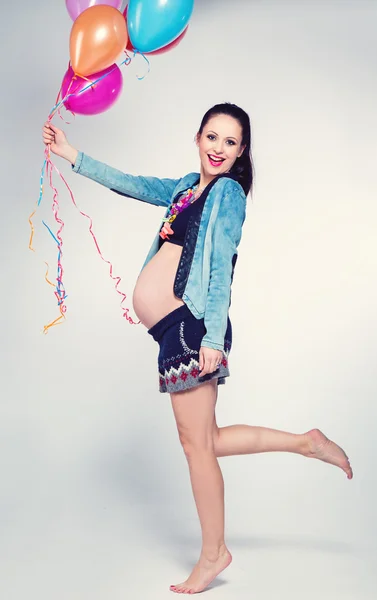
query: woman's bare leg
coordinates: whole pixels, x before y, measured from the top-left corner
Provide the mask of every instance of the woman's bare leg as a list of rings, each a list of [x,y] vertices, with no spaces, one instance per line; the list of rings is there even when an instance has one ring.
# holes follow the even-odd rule
[[[202,591],[219,573],[229,565],[232,559],[231,555],[225,544],[224,537],[224,484],[222,474],[215,454],[213,433],[214,423],[214,415],[217,391],[217,381],[211,381],[187,391],[171,394],[172,404],[180,440],[188,462],[192,487],[202,531],[202,546],[200,558],[186,582],[170,587],[172,591],[180,593],[194,593]]]
[[[339,467],[345,472],[348,478],[352,479],[353,473],[347,456],[341,447],[327,438],[319,429],[313,429],[301,435],[263,427],[240,424],[218,428],[215,418],[213,432],[215,452],[217,457],[268,452],[287,452],[294,453],[311,458],[316,458]]]
[[[219,428],[215,425],[214,429],[215,451],[218,457],[223,456],[260,453],[278,451],[295,453],[305,455],[308,444],[305,434],[296,434],[268,428],[243,424],[238,424]]]
[[[244,454],[278,451],[291,452],[319,459],[341,467],[351,480],[352,470],[344,451],[316,428],[300,435],[268,428],[245,425],[235,425],[219,428],[216,423],[215,410],[217,395],[217,381],[212,381],[185,392],[181,392],[171,395],[173,409],[181,442],[188,462],[192,487],[202,530],[202,551],[198,562],[188,579],[181,584],[171,586],[171,590],[180,593],[194,593],[202,591],[220,572],[230,564],[232,557],[224,542],[224,484],[217,457]]]

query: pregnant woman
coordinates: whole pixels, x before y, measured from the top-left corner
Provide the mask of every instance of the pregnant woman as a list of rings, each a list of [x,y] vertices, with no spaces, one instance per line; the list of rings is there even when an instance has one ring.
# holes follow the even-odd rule
[[[224,483],[217,457],[275,451],[292,452],[339,466],[351,480],[352,470],[345,452],[316,428],[300,435],[246,424],[217,427],[215,412],[219,384],[224,384],[229,374],[228,361],[232,343],[232,330],[229,314],[231,287],[246,209],[246,198],[252,187],[253,176],[250,123],[247,113],[233,104],[225,103],[214,106],[204,115],[196,137],[200,161],[200,173],[190,173],[179,179],[159,179],[154,177],[132,176],[104,164],[73,148],[62,131],[48,122],[43,126],[43,140],[53,153],[69,161],[74,171],[91,179],[122,195],[155,205],[165,207],[166,211],[135,287],[133,301],[135,313],[159,345],[158,366],[160,392],[169,392],[181,444],[187,458],[192,487],[202,531],[202,547],[198,562],[185,582],[169,587],[176,593],[195,593],[204,590],[215,577],[231,563],[232,557],[225,543],[224,528]]]

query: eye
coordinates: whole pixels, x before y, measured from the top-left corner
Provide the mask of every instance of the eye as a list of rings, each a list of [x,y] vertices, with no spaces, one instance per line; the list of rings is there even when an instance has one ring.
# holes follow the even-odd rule
[[[233,146],[234,144],[235,146],[235,142],[232,140],[228,140],[228,143]]]
[[[212,141],[213,140],[215,139],[215,136],[211,134],[213,133],[209,133],[207,136],[208,139]]]

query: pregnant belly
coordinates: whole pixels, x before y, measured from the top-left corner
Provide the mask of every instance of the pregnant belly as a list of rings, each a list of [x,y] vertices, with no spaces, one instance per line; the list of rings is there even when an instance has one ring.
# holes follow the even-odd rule
[[[149,329],[165,316],[177,308],[183,305],[183,301],[175,296],[173,290],[174,282],[182,251],[182,247],[175,245],[171,243],[165,242],[157,253],[148,263],[139,275],[133,294],[133,305],[135,313],[141,322]]]

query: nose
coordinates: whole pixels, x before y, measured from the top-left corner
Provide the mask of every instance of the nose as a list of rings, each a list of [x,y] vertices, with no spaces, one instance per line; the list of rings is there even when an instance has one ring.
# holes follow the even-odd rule
[[[219,155],[223,154],[223,146],[221,142],[217,141],[217,142],[214,147],[215,152],[219,157]]]

